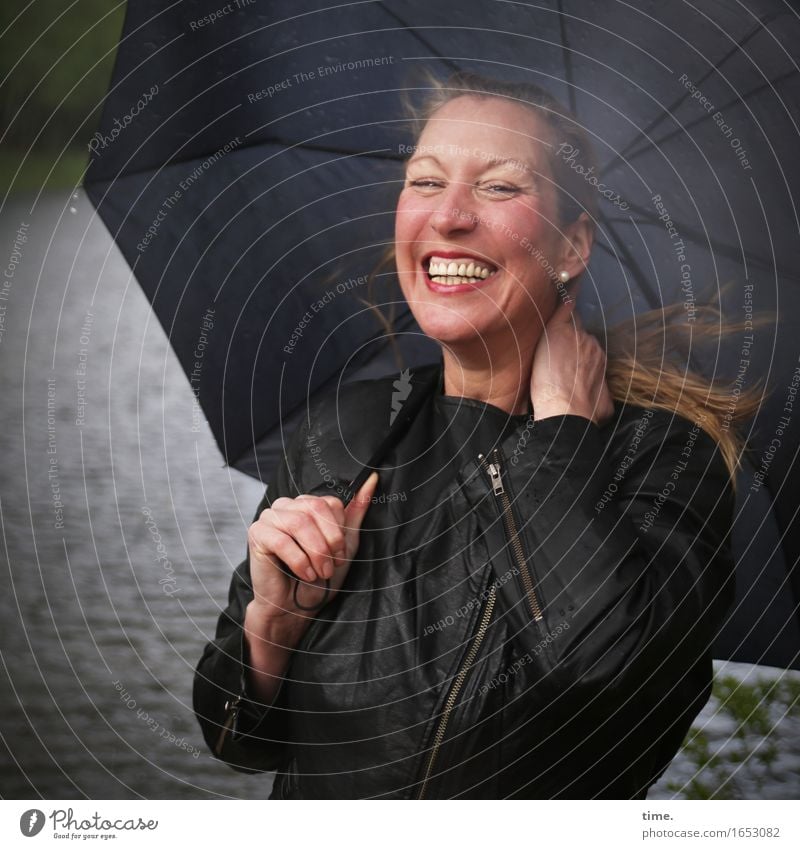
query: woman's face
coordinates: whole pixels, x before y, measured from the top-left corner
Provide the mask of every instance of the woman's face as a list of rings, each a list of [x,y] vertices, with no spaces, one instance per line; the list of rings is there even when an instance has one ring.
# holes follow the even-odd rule
[[[557,198],[544,148],[549,139],[545,128],[531,110],[503,99],[465,95],[445,103],[429,120],[407,165],[405,185],[398,200],[395,235],[396,259],[401,288],[423,332],[442,343],[452,347],[477,346],[491,353],[498,344],[529,348],[528,340],[537,341],[542,327],[556,307],[558,295],[555,283],[566,243],[557,223]]]

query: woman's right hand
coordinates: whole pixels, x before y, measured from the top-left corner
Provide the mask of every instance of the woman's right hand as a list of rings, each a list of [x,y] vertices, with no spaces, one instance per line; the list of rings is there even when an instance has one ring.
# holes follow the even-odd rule
[[[534,420],[563,415],[578,415],[601,426],[614,415],[614,404],[606,379],[607,358],[605,352],[596,337],[585,331],[575,307],[578,288],[577,282],[572,289],[570,298],[559,303],[546,325],[535,350],[531,379],[531,399]]]
[[[330,579],[330,601],[342,586],[358,547],[361,524],[368,509],[378,481],[378,474],[373,472],[347,506],[337,497],[301,495],[295,498],[277,498],[249,528],[248,537],[251,579],[254,593],[251,612],[271,622],[293,620],[298,628],[309,625],[309,609],[323,600],[325,591],[324,578]],[[306,611],[294,604],[294,585],[297,579],[300,583],[297,592],[297,601]],[[291,577],[279,566],[278,559],[292,572]]]

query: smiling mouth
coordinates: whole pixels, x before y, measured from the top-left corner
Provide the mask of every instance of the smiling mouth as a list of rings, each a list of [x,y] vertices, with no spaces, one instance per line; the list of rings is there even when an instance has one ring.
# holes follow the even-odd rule
[[[433,255],[422,265],[432,282],[442,285],[458,285],[482,283],[497,272],[497,268],[486,262],[477,261],[469,257],[457,258],[444,258]]]

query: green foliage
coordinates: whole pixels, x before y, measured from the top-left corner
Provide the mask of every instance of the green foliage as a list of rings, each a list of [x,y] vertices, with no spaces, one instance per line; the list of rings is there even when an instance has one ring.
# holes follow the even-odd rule
[[[55,166],[56,183],[48,182],[48,187],[75,184],[72,179],[77,151],[84,153],[99,120],[103,100],[111,77],[116,49],[124,20],[125,2],[121,0],[33,0],[29,3],[0,2],[0,125],[3,131],[3,178],[8,184],[21,162],[24,176],[13,181],[15,188],[36,186],[35,180],[48,174],[50,167],[66,149],[64,162]],[[65,165],[71,165],[68,179],[63,177]]]
[[[783,717],[797,714],[800,707],[800,678],[788,675],[778,678],[762,678],[753,683],[744,683],[734,676],[726,675],[715,678],[712,697],[718,704],[717,717],[733,721],[735,728],[722,744],[714,746],[706,732],[700,728],[692,727],[684,743],[682,753],[694,772],[687,784],[671,780],[666,786],[670,791],[686,799],[730,799],[747,798],[743,785],[754,786],[757,790],[763,787],[765,780],[771,777],[779,752],[780,724]]]
[[[68,149],[59,154],[48,151],[36,151],[26,154],[20,151],[0,150],[0,196],[4,196],[10,187],[15,192],[37,192],[43,187],[50,191],[71,190],[80,184],[88,162],[88,151],[84,149]]]

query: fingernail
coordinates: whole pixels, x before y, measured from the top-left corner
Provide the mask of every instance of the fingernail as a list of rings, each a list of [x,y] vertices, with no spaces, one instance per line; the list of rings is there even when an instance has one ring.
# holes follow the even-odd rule
[[[308,571],[307,569],[306,577],[308,581],[313,583],[317,580],[317,576],[313,569],[309,569]]]

